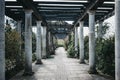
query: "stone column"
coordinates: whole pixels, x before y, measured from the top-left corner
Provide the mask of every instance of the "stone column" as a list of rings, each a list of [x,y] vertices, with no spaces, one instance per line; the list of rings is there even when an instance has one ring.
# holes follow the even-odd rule
[[[5,1],[4,0],[0,0],[0,80],[5,80],[5,34],[4,25],[5,17],[4,19],[5,15]]]
[[[98,31],[98,38],[102,38],[102,30],[103,22],[101,21],[99,22]]]
[[[79,56],[80,60],[80,63],[85,63],[84,60],[84,39],[83,26],[84,22],[83,21],[79,22],[80,26],[79,30],[80,28],[79,32],[80,30],[79,37],[79,51],[80,49],[79,53],[80,52]]]
[[[17,31],[20,36],[20,45],[21,43],[21,33],[22,21],[20,20],[21,21],[17,21]],[[19,50],[21,54],[21,44],[20,46],[20,49]]]
[[[75,51],[78,51],[78,29],[77,31],[78,27],[75,27]]]
[[[49,49],[49,53],[48,53],[50,56],[51,48],[51,34],[49,30],[48,35],[48,46],[46,47],[50,47],[47,49]]]
[[[55,42],[56,44],[55,40],[56,42],[55,36],[54,34],[53,39],[54,49],[55,51]]]
[[[32,69],[32,12],[34,11],[30,10],[25,10],[25,68],[24,75],[32,75],[33,74]]]
[[[115,0],[115,80],[120,80],[120,0]]]
[[[37,60],[36,64],[42,64],[41,58],[42,60],[41,56],[42,58],[41,51],[41,22],[43,21],[37,21],[37,32],[36,36],[37,34],[36,38],[37,36],[36,47],[37,45],[36,49],[37,47],[36,54]]]
[[[51,44],[51,34],[52,33],[48,32],[48,37],[49,47]]]
[[[89,11],[89,73],[91,73],[91,74],[96,72],[95,59],[95,11]]]
[[[17,31],[20,35],[21,37],[21,25],[22,21],[20,20],[18,21],[17,22]]]
[[[18,32],[19,36],[19,45],[20,43],[18,54],[16,57],[16,66],[22,65],[21,64],[21,63],[20,59],[22,51],[22,47],[21,43],[22,41],[21,37],[21,33],[22,21],[20,20],[18,21],[17,22],[17,26],[16,31]]]
[[[47,58],[46,49],[46,27],[44,26],[45,27],[41,27],[43,28],[42,37],[42,58]]]
[[[50,53],[55,54],[54,47],[53,36],[52,32],[51,35],[51,46],[52,52]]]

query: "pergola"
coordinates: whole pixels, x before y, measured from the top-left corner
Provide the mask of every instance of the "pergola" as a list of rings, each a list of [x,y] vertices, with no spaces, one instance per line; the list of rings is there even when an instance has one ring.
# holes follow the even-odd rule
[[[78,25],[80,28],[80,38],[79,42],[81,43],[80,46],[80,62],[83,63],[84,61],[84,46],[83,31],[83,27],[85,26],[89,26],[89,63],[90,69],[88,70],[92,73],[96,72],[95,71],[95,32],[94,27],[95,29],[95,23],[99,23],[101,26],[99,26],[99,36],[100,38],[101,30],[102,22],[106,19],[116,14],[116,29],[115,33],[116,33],[115,37],[116,41],[115,39],[116,47],[115,45],[116,57],[116,80],[120,80],[120,75],[119,77],[120,71],[120,46],[119,48],[120,42],[120,22],[119,24],[120,18],[119,19],[120,13],[120,0],[115,0],[117,1],[111,0],[89,0],[67,1],[51,1],[31,0],[25,0],[7,1],[1,0],[0,3],[0,20],[1,18],[0,25],[0,64],[3,66],[0,66],[0,80],[5,80],[4,73],[4,66],[5,68],[4,62],[5,64],[4,57],[5,51],[3,46],[5,46],[4,41],[5,43],[4,32],[4,15],[6,15],[12,18],[18,22],[18,31],[20,31],[21,23],[24,24],[25,32],[25,45],[26,63],[25,72],[26,74],[30,74],[32,71],[32,64],[31,59],[32,55],[31,46],[31,26],[33,25],[37,25],[37,56],[37,61],[38,63],[41,62],[41,58],[42,56],[40,56],[43,52],[43,56],[46,56],[47,55],[46,50],[46,33],[49,39],[48,44],[50,44],[51,36],[54,34],[68,34],[72,31],[74,30],[75,34],[75,48],[77,45],[77,37],[78,39],[77,30]],[[71,25],[65,22],[66,21],[73,21],[73,24]],[[57,21],[60,23],[53,23],[53,21]],[[41,33],[41,26],[43,30],[43,33]],[[42,43],[39,42],[41,42],[41,34],[42,36]],[[42,48],[44,50],[41,50],[41,46]],[[4,12],[5,10],[5,14]]]
[[[24,18],[24,13],[25,9],[29,9],[33,10],[33,25],[35,24],[37,20],[42,20],[40,21],[44,22],[42,23],[48,27],[53,25],[49,24],[48,25],[48,21],[74,21],[73,26],[71,27],[78,26],[79,21],[85,20],[84,21],[84,23],[87,27],[88,25],[88,10],[94,10],[96,11],[95,16],[95,21],[97,22],[102,21],[106,19],[114,14],[114,0],[88,0],[72,1],[48,1],[32,0],[18,0],[16,1],[6,1],[5,4],[5,10],[6,8],[5,14],[10,17],[17,21],[19,20],[23,20]],[[64,28],[68,26],[68,25],[64,26],[62,27]],[[54,30],[54,28],[51,29]],[[66,32],[66,31],[67,30],[63,31]]]

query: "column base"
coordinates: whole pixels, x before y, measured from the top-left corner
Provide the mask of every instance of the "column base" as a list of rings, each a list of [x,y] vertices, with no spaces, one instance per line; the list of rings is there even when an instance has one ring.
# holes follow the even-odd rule
[[[35,73],[33,72],[25,72],[24,71],[23,76],[31,76]]]
[[[79,64],[80,63],[81,64],[85,64],[85,61],[84,60],[80,60]]]
[[[91,68],[90,68],[88,72],[90,74],[98,74],[97,70],[94,68],[95,69]]]
[[[41,60],[37,60],[36,63],[37,65],[42,64],[43,64]]]

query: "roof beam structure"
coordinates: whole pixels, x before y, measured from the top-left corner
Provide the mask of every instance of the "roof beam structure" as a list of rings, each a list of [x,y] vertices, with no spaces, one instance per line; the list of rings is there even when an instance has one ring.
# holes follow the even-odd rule
[[[16,20],[18,20],[24,17],[24,10],[27,9],[32,9],[33,11],[33,13],[34,19],[38,20],[42,20],[44,25],[48,25],[47,27],[54,30],[52,30],[51,31],[57,31],[53,29],[56,28],[61,28],[59,27],[63,26],[63,28],[67,28],[73,30],[71,29],[75,27],[73,26],[78,26],[78,22],[84,20],[85,23],[83,24],[87,26],[88,24],[88,14],[87,14],[89,10],[95,10],[96,12],[95,17],[95,21],[97,22],[102,21],[108,18],[113,15],[114,15],[114,0],[83,0],[73,1],[69,0],[65,1],[49,1],[33,0],[18,0],[14,1],[7,1],[5,2],[6,6],[6,15]],[[74,23],[71,25],[68,24],[64,25],[58,24],[58,22],[65,22],[67,21],[71,21]],[[64,30],[63,31],[59,31],[57,32],[61,33],[64,31],[65,34],[68,31]],[[56,21],[56,23],[57,25],[52,24],[52,21]],[[34,23],[37,21],[33,20],[33,24]],[[51,24],[48,23],[51,22]]]
[[[5,2],[6,8],[6,15],[13,18],[15,20],[17,20],[18,18],[18,20],[23,18],[24,12],[25,9],[29,9],[33,10],[33,15],[36,20],[42,20],[44,25],[47,25],[47,23],[40,13],[37,9],[32,0],[18,0],[15,2],[7,1]],[[15,14],[16,13],[18,14]]]
[[[105,0],[89,0],[90,3],[89,4],[86,9],[82,15],[78,20],[74,22],[75,26],[76,26],[79,21],[81,21],[86,18],[87,14],[89,10],[96,10],[98,6],[102,5],[104,1]]]
[[[33,1],[31,0],[18,0],[16,1],[22,5],[24,9],[32,9],[33,10],[33,14],[36,18],[38,20],[42,20],[42,16],[41,18],[40,14],[33,3]]]

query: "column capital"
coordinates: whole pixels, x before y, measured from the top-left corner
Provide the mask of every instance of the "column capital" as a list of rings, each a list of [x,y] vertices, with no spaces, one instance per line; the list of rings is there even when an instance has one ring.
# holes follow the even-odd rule
[[[34,11],[31,9],[26,9],[23,11],[27,14],[30,14]]]
[[[36,23],[42,25],[42,21],[41,20],[37,20]]]
[[[41,23],[43,22],[40,20],[35,21]]]
[[[96,11],[94,10],[88,10],[87,13],[92,15],[95,14]]]
[[[83,27],[84,22],[85,21],[79,21],[79,26],[80,28],[82,24]]]

